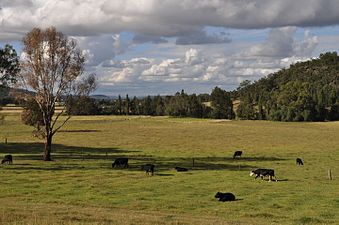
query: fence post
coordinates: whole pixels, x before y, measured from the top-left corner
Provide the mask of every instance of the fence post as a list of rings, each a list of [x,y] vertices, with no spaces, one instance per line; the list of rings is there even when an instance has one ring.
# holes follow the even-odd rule
[[[332,180],[332,173],[330,168],[328,171],[328,179],[331,180]]]

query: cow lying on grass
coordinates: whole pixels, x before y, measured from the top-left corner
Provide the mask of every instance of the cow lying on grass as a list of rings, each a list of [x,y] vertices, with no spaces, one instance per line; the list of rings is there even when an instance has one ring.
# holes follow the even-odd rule
[[[303,162],[301,158],[296,158],[296,164],[299,165],[303,165]]]
[[[234,160],[236,157],[241,157],[242,153],[242,151],[235,151],[233,157]]]
[[[187,168],[179,167],[175,167],[176,171],[179,172],[185,172],[189,170]]]
[[[141,165],[141,170],[144,170],[146,173],[146,175],[149,175],[153,176],[154,172],[155,165],[151,164],[146,164],[142,166]]]
[[[128,158],[117,158],[112,164],[112,168],[128,168],[129,164],[128,166]]]
[[[235,197],[234,194],[230,193],[227,193],[217,192],[215,196],[215,198],[219,198],[219,201],[225,202],[226,201],[235,201]]]
[[[270,182],[274,176],[275,181],[277,181],[276,177],[275,176],[274,170],[272,169],[257,169],[255,170],[250,172],[250,176],[255,176],[255,180],[256,179],[259,177],[263,178],[262,179],[266,176],[268,176]]]
[[[1,164],[3,164],[7,162],[7,164],[12,164],[13,162],[12,155],[5,155],[2,161],[1,160]]]

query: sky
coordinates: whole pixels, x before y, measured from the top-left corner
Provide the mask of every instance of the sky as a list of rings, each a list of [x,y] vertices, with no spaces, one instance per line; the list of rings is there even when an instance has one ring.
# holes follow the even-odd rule
[[[45,28],[53,26],[71,38],[76,39],[80,48],[86,56],[86,73],[96,73],[98,80],[98,87],[95,93],[113,96],[130,94],[128,96],[162,95],[173,94],[183,89],[188,93],[210,93],[215,86],[228,90],[235,90],[243,80],[257,80],[282,68],[288,68],[291,64],[317,57],[322,53],[330,51],[338,51],[339,35],[339,0],[0,0],[0,48],[8,43],[14,46],[18,53],[22,54],[21,40],[25,34],[35,27]]]

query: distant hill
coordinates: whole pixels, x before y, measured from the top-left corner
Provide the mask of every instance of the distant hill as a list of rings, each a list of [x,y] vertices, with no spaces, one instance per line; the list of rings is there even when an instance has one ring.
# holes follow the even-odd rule
[[[111,96],[101,95],[90,95],[90,98],[98,100],[110,100],[115,98],[109,97]]]
[[[316,121],[339,120],[339,58],[336,52],[321,54],[319,58],[304,62],[300,62],[290,66],[290,69],[283,69],[266,77],[252,83],[249,81],[242,82],[235,93],[236,99],[240,100],[240,104],[237,108],[237,117],[244,119],[263,119],[283,121]]]

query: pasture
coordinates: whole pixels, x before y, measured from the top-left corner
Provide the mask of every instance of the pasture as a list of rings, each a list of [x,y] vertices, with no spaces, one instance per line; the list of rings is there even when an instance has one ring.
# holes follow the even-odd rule
[[[254,224],[339,224],[339,122],[311,123],[293,123],[258,121],[232,121],[158,117],[92,116],[81,116],[73,117],[60,132],[55,135],[51,162],[41,161],[43,146],[42,141],[31,137],[32,128],[21,124],[18,113],[6,115],[4,123],[0,125],[0,155],[13,154],[13,165],[0,165],[0,224],[166,224],[237,224],[241,225]],[[249,176],[249,172],[257,168],[273,168],[279,182],[262,181]],[[217,191],[234,193],[238,201],[230,202],[219,202],[213,197]],[[111,165],[114,159],[120,157],[129,157],[129,169],[112,169]],[[148,163],[156,164],[154,176],[146,176],[139,166]],[[240,158],[232,159],[234,150],[244,150]],[[189,168],[188,172],[176,173],[175,166]],[[295,160],[298,156],[304,160],[304,166],[297,166]],[[327,180],[327,170],[332,169],[333,180]],[[4,143],[6,137],[9,143]]]

